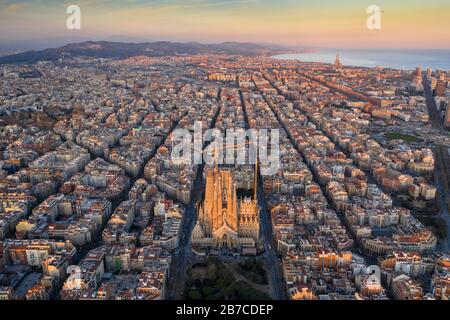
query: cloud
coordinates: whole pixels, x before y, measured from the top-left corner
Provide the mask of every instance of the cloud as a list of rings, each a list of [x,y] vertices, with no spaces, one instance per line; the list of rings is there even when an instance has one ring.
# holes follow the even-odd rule
[[[17,12],[23,9],[29,5],[26,3],[14,3],[7,6],[6,7],[6,8],[2,10],[3,13],[10,14]]]
[[[11,16],[27,7],[29,5],[26,3],[14,3],[10,4],[1,9],[0,7],[0,17],[5,18],[11,17]]]

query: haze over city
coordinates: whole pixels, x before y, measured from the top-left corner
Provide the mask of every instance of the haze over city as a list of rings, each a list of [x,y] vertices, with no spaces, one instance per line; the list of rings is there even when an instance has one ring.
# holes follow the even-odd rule
[[[0,5],[0,41],[3,47],[8,46],[23,49],[38,49],[86,40],[114,40],[139,42],[162,40],[187,42],[187,41],[209,42],[236,41],[272,43],[294,46],[338,48],[357,48],[446,49],[450,48],[450,3],[445,0],[381,1],[351,0],[338,1],[260,0],[134,0],[122,1],[114,0],[58,1],[19,1],[1,0]],[[82,30],[69,30],[65,29],[66,9],[69,4],[76,4],[81,8],[82,18]],[[378,5],[382,11],[382,29],[375,31],[366,29],[367,7],[372,4]]]

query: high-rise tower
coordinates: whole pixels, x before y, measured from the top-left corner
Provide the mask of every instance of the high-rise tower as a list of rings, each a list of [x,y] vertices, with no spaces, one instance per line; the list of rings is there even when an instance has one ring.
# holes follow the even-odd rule
[[[340,58],[339,54],[336,55],[335,64],[335,68],[341,68],[342,66],[340,59]]]

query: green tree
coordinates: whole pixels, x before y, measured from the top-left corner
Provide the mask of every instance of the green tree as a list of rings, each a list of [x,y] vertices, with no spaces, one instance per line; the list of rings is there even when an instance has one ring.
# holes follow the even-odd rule
[[[118,273],[121,271],[122,267],[122,263],[120,259],[118,258],[116,258],[115,261],[115,272]]]

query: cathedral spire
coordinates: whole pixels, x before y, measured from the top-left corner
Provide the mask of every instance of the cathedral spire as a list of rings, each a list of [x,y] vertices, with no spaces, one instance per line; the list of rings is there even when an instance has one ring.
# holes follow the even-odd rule
[[[218,155],[219,153],[217,149],[217,146],[214,146],[214,148],[212,152],[213,164],[213,168],[215,173],[217,173],[219,171],[218,168]]]
[[[237,188],[238,184],[235,175],[235,171],[228,168],[207,168],[207,174],[204,200],[199,203],[197,209],[198,213],[197,218],[197,223],[191,236],[193,243],[221,248],[225,246],[229,248],[250,247],[254,248],[259,238],[259,212],[256,198],[257,194],[258,172],[258,162],[255,163],[254,192],[255,201],[246,197],[243,199],[238,199],[237,194]]]
[[[256,202],[257,198],[257,184],[258,168],[258,160],[257,158],[255,164],[254,181],[254,199]]]

